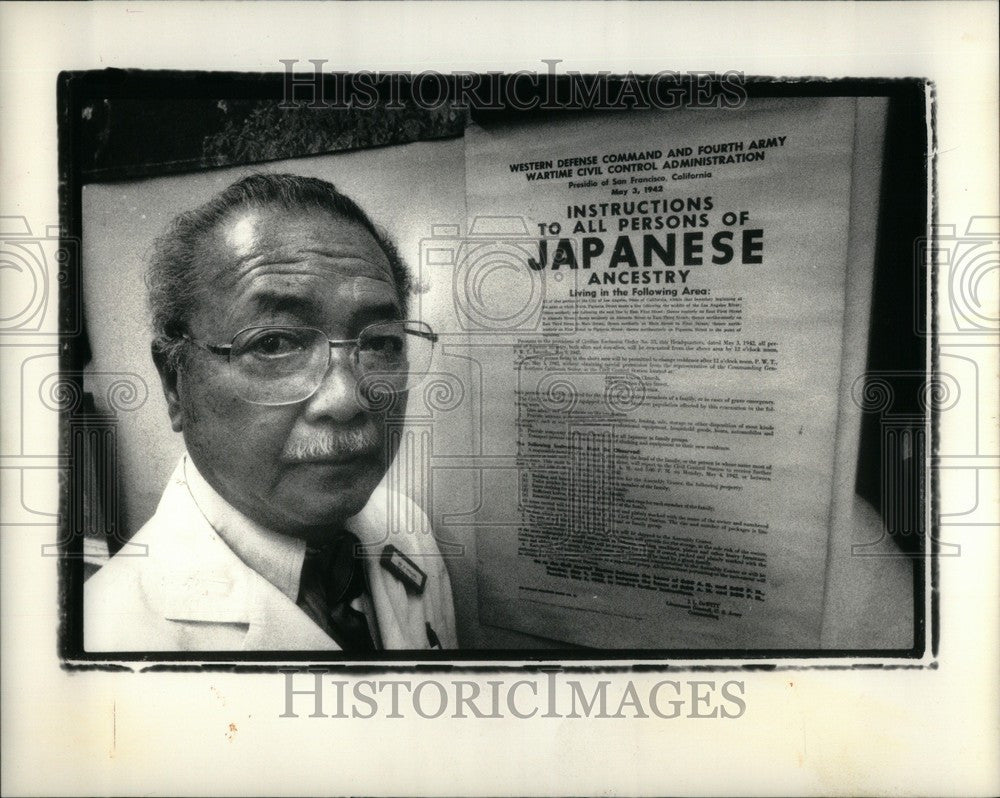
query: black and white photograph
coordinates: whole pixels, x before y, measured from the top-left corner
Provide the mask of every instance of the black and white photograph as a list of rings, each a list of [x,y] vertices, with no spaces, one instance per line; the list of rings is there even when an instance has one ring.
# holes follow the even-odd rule
[[[661,75],[473,76],[464,84],[438,76],[325,75],[287,70],[267,77],[88,72],[63,75],[63,135],[76,145],[65,207],[78,210],[80,272],[65,290],[82,295],[80,358],[64,379],[72,450],[65,517],[82,523],[62,536],[85,544],[82,599],[68,591],[67,641],[82,657],[204,651],[239,661],[243,652],[313,651],[356,661],[417,652],[521,656],[524,650],[589,659],[655,657],[661,652],[861,651],[920,658],[925,647],[926,517],[932,400],[950,387],[927,370],[926,279],[909,268],[912,242],[927,227],[929,103],[926,81],[795,82]],[[165,135],[184,119],[183,138]]]
[[[203,4],[185,6],[203,29],[181,19],[182,4],[62,4],[70,17],[110,33],[66,57],[51,52],[43,73],[0,83],[11,143],[3,169],[3,557],[4,728],[25,729],[32,699],[77,764],[40,772],[28,737],[3,751],[10,794],[988,794],[1000,777],[995,741],[996,499],[997,222],[995,109],[997,60],[995,8],[917,2],[905,24],[884,5],[821,3],[685,3],[585,4],[577,21],[558,3],[519,3],[539,16],[533,35],[509,4]],[[242,39],[226,19],[238,7],[262,38]],[[18,25],[52,14],[27,3],[5,17]],[[966,82],[939,49],[967,54]],[[652,21],[677,49],[656,54]],[[492,780],[495,756],[520,765]],[[966,750],[979,764],[954,780]],[[453,768],[428,764],[447,747]],[[45,130],[33,152],[24,128]],[[315,767],[336,752],[337,774]],[[294,750],[304,767],[276,760]]]

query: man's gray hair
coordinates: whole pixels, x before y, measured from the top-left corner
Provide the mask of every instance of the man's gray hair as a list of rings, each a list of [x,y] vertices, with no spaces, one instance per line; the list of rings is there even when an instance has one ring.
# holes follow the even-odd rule
[[[180,366],[190,315],[200,295],[201,283],[195,256],[198,245],[231,211],[248,208],[279,207],[287,210],[310,209],[325,210],[335,217],[359,224],[373,236],[388,259],[405,314],[413,284],[411,274],[387,234],[376,226],[361,208],[332,184],[321,179],[281,173],[259,173],[242,178],[200,206],[177,216],[154,244],[146,279],[154,335],[153,350],[164,358],[169,369]]]

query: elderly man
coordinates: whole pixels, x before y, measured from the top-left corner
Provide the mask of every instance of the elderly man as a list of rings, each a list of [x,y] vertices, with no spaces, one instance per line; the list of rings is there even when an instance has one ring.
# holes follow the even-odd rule
[[[154,516],[133,538],[129,556],[116,556],[85,584],[84,644],[87,651],[340,650],[354,654],[381,649],[423,649],[456,646],[450,581],[422,512],[384,485],[383,478],[395,453],[386,427],[404,411],[407,393],[428,371],[436,336],[426,324],[406,319],[409,274],[394,248],[353,201],[325,181],[286,174],[257,174],[236,182],[204,205],[177,218],[157,245],[148,276],[155,337],[152,347],[173,430],[183,434],[187,452],[175,469]],[[389,517],[418,519],[417,528],[390,532]]]

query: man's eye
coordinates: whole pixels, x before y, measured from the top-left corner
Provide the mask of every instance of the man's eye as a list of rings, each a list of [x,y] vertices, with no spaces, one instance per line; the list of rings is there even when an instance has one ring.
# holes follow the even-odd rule
[[[375,335],[366,338],[362,343],[362,348],[367,351],[376,352],[388,355],[401,353],[403,349],[403,342],[401,337],[392,335]]]
[[[277,357],[300,352],[306,347],[302,336],[291,333],[271,331],[261,333],[248,341],[244,348],[244,353],[250,354],[262,357]]]

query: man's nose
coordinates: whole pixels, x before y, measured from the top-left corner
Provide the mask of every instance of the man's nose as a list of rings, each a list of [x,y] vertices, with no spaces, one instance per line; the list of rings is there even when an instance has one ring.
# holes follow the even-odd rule
[[[321,382],[316,391],[305,403],[305,416],[311,420],[330,419],[336,421],[350,421],[365,409],[359,402],[357,381],[352,364],[350,353],[342,350],[333,350],[330,362]]]

